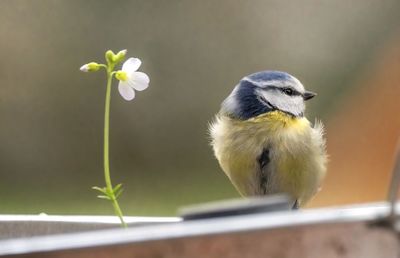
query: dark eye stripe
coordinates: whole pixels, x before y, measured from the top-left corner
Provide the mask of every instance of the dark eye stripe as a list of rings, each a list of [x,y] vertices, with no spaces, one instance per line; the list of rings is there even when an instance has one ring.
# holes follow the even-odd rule
[[[283,87],[282,92],[287,95],[292,96],[294,92],[291,88],[284,88]]]
[[[279,90],[280,91],[285,94],[289,96],[301,96],[302,94],[293,88],[289,86],[290,87],[279,87],[272,85],[268,85],[268,88],[273,89]],[[288,91],[292,91],[290,93],[286,92]]]
[[[285,94],[289,96],[298,96],[302,95],[301,93],[290,87],[286,87],[284,88],[280,88],[281,91]]]

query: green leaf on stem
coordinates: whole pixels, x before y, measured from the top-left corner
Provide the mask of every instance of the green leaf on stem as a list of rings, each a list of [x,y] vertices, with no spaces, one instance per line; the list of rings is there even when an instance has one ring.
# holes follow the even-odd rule
[[[107,188],[105,187],[102,188],[95,186],[91,188],[94,190],[95,190],[99,191],[104,194],[107,195],[108,195]]]
[[[97,198],[108,200],[111,200],[109,196],[102,195],[98,195]]]

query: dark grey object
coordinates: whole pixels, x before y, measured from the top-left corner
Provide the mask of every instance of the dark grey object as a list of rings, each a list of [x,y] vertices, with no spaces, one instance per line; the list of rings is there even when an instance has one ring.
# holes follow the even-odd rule
[[[235,200],[221,201],[203,204],[184,207],[179,211],[179,215],[185,220],[213,218],[233,216],[251,214],[271,212],[282,211],[287,211],[291,209],[291,203],[294,202],[286,196],[282,195],[275,195],[277,196],[261,197],[257,197],[242,199]]]

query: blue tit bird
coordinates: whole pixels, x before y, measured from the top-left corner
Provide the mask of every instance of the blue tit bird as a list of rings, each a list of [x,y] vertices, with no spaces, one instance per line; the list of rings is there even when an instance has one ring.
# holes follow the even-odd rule
[[[313,126],[304,115],[306,101],[317,95],[310,91],[306,91],[300,81],[288,73],[277,71],[261,71],[242,78],[227,98],[223,101],[220,111],[210,126],[211,143],[216,157],[222,169],[242,196],[260,196],[281,193],[289,195],[293,201],[293,208],[298,208],[306,204],[318,191],[326,172],[326,162],[327,158],[322,124],[317,120]]]

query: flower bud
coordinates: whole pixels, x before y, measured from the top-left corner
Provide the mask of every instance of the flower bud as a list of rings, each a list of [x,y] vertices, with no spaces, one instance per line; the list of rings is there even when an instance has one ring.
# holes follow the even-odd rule
[[[120,51],[116,54],[114,61],[117,63],[118,63],[124,60],[125,56],[126,56],[127,50],[125,49]]]
[[[89,62],[91,63],[88,63],[80,67],[80,70],[83,72],[94,72],[99,70],[100,69],[100,65],[98,63],[94,62]]]
[[[108,64],[112,64],[116,62],[115,61],[116,56],[112,50],[108,50],[107,52],[106,50],[105,57],[105,58]]]

